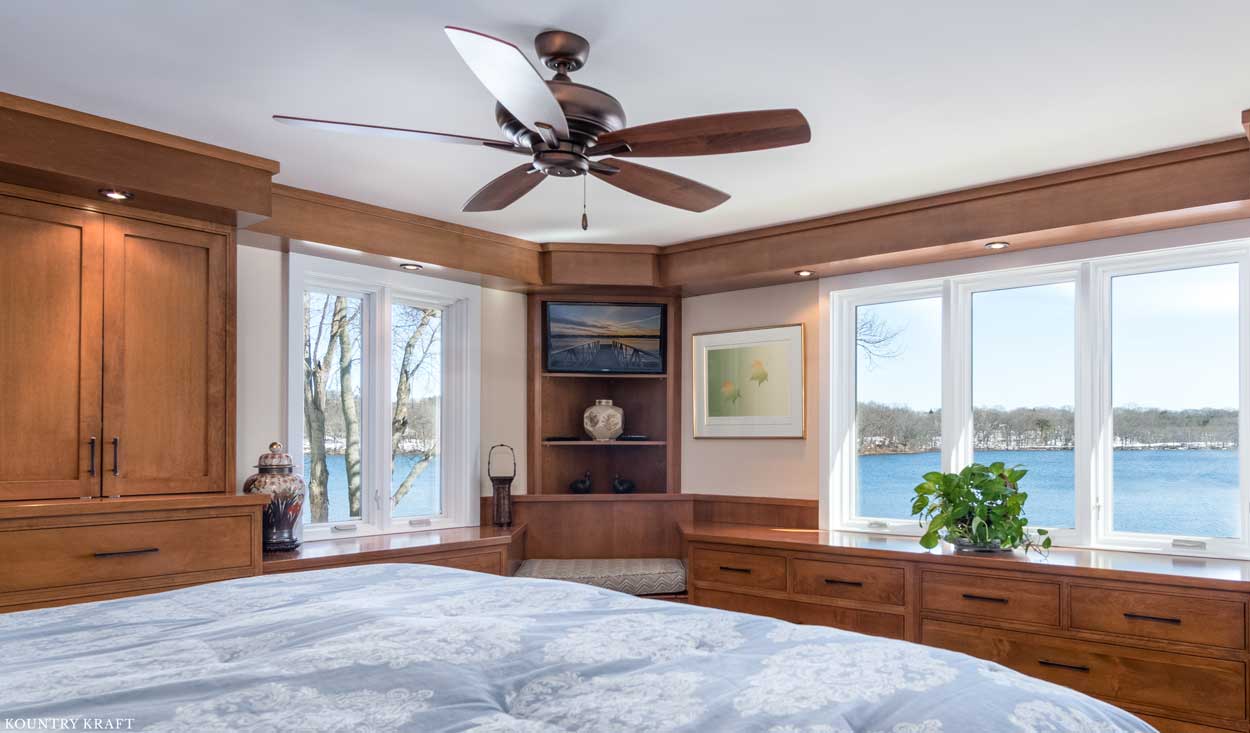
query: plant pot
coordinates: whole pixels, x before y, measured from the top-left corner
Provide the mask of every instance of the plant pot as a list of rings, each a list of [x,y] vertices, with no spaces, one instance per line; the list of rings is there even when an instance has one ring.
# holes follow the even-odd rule
[[[966,538],[958,537],[944,540],[953,547],[956,552],[965,553],[1008,553],[1013,551],[1009,548],[1002,548],[1000,540],[994,540],[988,544],[976,543],[971,540]]]

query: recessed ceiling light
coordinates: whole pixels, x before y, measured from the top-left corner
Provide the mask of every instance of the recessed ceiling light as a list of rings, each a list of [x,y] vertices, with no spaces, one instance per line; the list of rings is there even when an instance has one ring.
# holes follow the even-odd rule
[[[1010,245],[1010,243],[1005,241],[993,241],[995,242],[990,242],[984,245],[985,249],[996,250],[1002,250],[1008,248]]]
[[[133,199],[133,194],[127,191],[113,188],[103,188],[98,191],[100,195],[111,200],[118,201],[124,201]]]
[[[401,269],[408,271],[418,271],[424,268],[422,265],[415,263],[402,263],[397,266]]]
[[[794,273],[799,277],[806,278],[814,275],[814,272],[810,270],[799,270]]]

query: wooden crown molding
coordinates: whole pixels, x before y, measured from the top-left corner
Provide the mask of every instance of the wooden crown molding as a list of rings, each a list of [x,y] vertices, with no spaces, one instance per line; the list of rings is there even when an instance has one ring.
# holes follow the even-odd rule
[[[1242,125],[1248,138],[1250,138],[1250,109],[1242,111]]]
[[[270,214],[270,180],[280,167],[275,161],[13,95],[0,93],[0,175],[9,182],[95,198],[99,187],[118,187],[136,194],[128,205],[216,221],[235,221],[236,212],[262,216]]]

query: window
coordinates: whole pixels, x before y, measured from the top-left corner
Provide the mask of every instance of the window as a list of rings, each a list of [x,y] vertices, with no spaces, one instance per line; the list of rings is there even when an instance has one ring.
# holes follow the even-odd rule
[[[1031,522],[1049,528],[1075,528],[1075,283],[1065,282],[971,293],[972,339],[970,360],[972,393],[973,461],[987,465],[997,462],[1027,466],[1028,515]]]
[[[304,474],[308,489],[304,518],[308,540],[348,533],[362,534],[476,524],[478,501],[479,288],[405,273],[293,254],[290,269],[291,327],[291,385],[288,441],[302,446]]]
[[[1250,556],[1250,485],[1240,434],[1249,426],[1247,351],[1250,347],[1250,262],[1246,245],[1226,244],[957,275],[940,279],[829,290],[828,457],[822,521],[827,527],[918,534],[922,530],[910,516],[912,490],[926,470],[956,471],[971,462],[1021,464],[1030,471],[1023,483],[1031,526],[1049,528],[1057,543],[1174,552]]]
[[[941,298],[926,298],[860,305],[856,309],[856,418],[858,453],[857,462],[857,515],[862,517],[906,519],[915,477],[941,468],[941,370],[933,368],[941,362]]]

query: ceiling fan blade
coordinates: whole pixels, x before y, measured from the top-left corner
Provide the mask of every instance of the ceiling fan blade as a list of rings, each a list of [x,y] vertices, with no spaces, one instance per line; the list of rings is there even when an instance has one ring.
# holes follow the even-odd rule
[[[657,169],[616,159],[610,158],[602,162],[618,170],[615,174],[592,167],[591,175],[630,193],[662,204],[695,212],[703,212],[722,204],[730,198],[729,194],[689,179]]]
[[[626,128],[600,136],[588,155],[596,155],[596,148],[615,155],[634,157],[663,157],[709,155],[753,151],[806,143],[811,139],[810,127],[801,112],[795,109],[781,109],[730,113],[683,118]],[[620,143],[628,144],[628,150],[619,150]]]
[[[435,141],[449,143],[481,146],[529,155],[532,151],[516,146],[510,142],[452,134],[358,123],[341,122],[283,115],[274,115],[273,120],[288,125],[333,131]]]
[[[531,163],[527,163],[510,170],[494,179],[479,190],[464,205],[461,210],[468,212],[496,211],[505,208],[526,194],[542,182],[546,176],[534,170]]]
[[[471,30],[449,26],[444,29],[448,37],[470,69],[497,100],[528,129],[540,131],[539,125],[547,125],[561,141],[569,139],[569,131],[563,110],[538,72],[518,47],[505,41]]]

